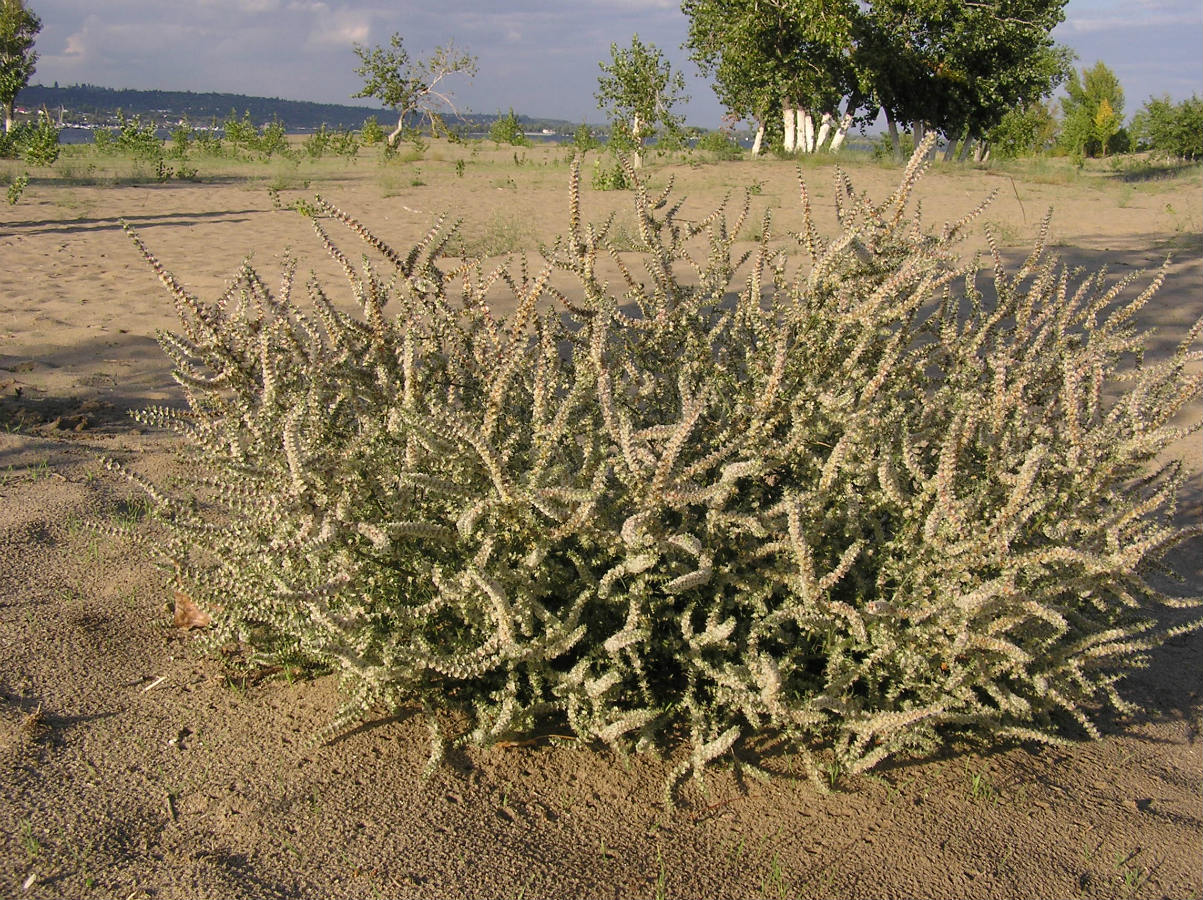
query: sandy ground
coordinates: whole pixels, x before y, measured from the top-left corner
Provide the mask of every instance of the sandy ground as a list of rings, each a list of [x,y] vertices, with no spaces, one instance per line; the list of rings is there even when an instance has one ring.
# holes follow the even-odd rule
[[[555,151],[481,151],[442,146],[418,161],[240,169],[204,184],[107,184],[92,172],[52,182],[34,178],[19,204],[0,211],[0,895],[138,897],[637,897],[1199,897],[1202,892],[1200,636],[1175,639],[1125,685],[1143,711],[1132,719],[1109,722],[1104,741],[1061,747],[952,748],[938,759],[886,767],[820,795],[783,758],[769,762],[783,774],[769,783],[742,783],[723,770],[709,775],[705,795],[689,787],[671,815],[659,808],[665,764],[653,759],[617,760],[588,748],[548,742],[458,755],[426,783],[419,776],[427,751],[425,726],[404,716],[380,719],[326,744],[310,740],[339,704],[332,680],[233,682],[170,621],[168,579],[121,540],[100,535],[89,526],[131,520],[140,513],[129,487],[98,467],[97,450],[157,478],[171,472],[171,439],[134,426],[126,410],[179,400],[153,334],[174,325],[172,305],[119,226],[126,219],[189,289],[213,298],[250,250],[263,275],[275,279],[284,248],[293,247],[306,268],[330,271],[304,219],[273,204],[267,185],[282,187],[285,201],[319,191],[400,247],[418,238],[441,210],[465,217],[465,241],[476,250],[534,247],[566,229],[567,166]],[[1020,260],[1047,207],[1054,206],[1053,242],[1068,262],[1121,274],[1174,257],[1167,283],[1143,318],[1157,329],[1151,353],[1173,346],[1203,307],[1203,231],[1199,172],[1167,180],[1102,173],[1079,178],[1051,168],[1009,173],[955,169],[929,174],[920,191],[927,220],[937,226],[999,190],[987,214],[1011,262]],[[797,225],[796,169],[787,162],[671,167],[689,210],[704,210],[730,190],[756,184],[753,224],[771,207],[779,229]],[[1197,541],[1174,552],[1188,593],[1203,593],[1203,549]],[[1197,435],[1177,448],[1194,472],[1183,520],[1200,521],[1200,449]],[[830,223],[831,169],[805,169],[821,219]],[[851,171],[858,188],[881,197],[897,172],[864,165]],[[624,206],[628,195],[586,190],[587,219]],[[652,168],[652,182],[664,184],[670,168]]]

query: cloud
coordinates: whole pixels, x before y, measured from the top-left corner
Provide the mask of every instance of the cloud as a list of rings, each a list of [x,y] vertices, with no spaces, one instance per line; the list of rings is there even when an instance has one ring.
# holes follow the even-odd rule
[[[676,9],[678,5],[674,0],[608,0],[608,2],[599,5],[610,6],[618,9],[631,10],[629,9],[640,10],[646,9],[655,10],[663,10]]]
[[[1162,27],[1203,27],[1203,8],[1197,3],[1184,0],[1123,0],[1123,2],[1071,2],[1066,11],[1066,20],[1060,29],[1082,34],[1090,34],[1100,32],[1117,32]]]
[[[324,15],[318,20],[312,22],[306,43],[306,48],[339,47],[349,48],[354,44],[366,44],[372,33],[371,16],[355,13],[335,13]]]
[[[1121,13],[1105,15],[1075,17],[1061,26],[1078,33],[1090,33],[1160,27],[1198,26],[1203,24],[1203,17],[1195,14],[1182,12],[1163,12],[1141,13],[1134,10],[1131,14]]]
[[[278,11],[281,6],[280,0],[194,0],[196,6],[218,10],[225,14],[248,14],[255,15]]]

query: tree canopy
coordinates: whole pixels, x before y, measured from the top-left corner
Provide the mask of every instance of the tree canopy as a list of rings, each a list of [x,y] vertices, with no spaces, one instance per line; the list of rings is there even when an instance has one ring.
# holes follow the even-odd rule
[[[1051,30],[1064,19],[1065,0],[990,0],[984,3],[961,0],[874,0],[868,5],[861,28],[862,52],[875,97],[894,122],[914,123],[917,140],[922,129],[933,126],[954,142],[964,133],[977,138],[1000,123],[1007,111],[1047,96],[1065,78],[1069,57],[1051,41]]]
[[[691,18],[688,45],[693,59],[715,77],[715,92],[731,113],[767,122],[771,110],[780,105],[785,115],[786,149],[790,149],[791,110],[807,125],[819,115],[838,119],[839,103],[844,102],[843,128],[861,110],[870,119],[882,108],[892,123],[906,123],[918,131],[934,127],[955,143],[961,136],[980,137],[998,124],[1009,110],[1044,98],[1065,78],[1070,55],[1051,41],[1051,31],[1063,18],[1064,0],[712,0],[683,0],[682,9]],[[798,141],[801,149],[817,149],[823,140]]]
[[[687,45],[693,60],[715,79],[715,93],[731,114],[754,119],[766,129],[777,109],[783,111],[787,149],[792,149],[789,135],[796,124],[797,111],[804,111],[808,121],[814,112],[834,115],[842,99],[849,96],[852,109],[860,105],[860,80],[854,58],[854,28],[858,13],[853,0],[684,0],[681,7],[691,20]]]

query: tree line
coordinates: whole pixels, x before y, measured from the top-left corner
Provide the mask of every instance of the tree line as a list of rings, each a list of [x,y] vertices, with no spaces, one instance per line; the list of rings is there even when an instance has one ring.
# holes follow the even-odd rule
[[[1203,158],[1203,110],[1197,97],[1174,105],[1166,98],[1152,98],[1125,129],[1122,87],[1103,62],[1077,73],[1072,50],[1054,43],[1050,32],[1064,20],[1065,0],[683,0],[682,9],[689,19],[688,48],[692,60],[708,75],[730,121],[754,123],[753,155],[771,147],[788,154],[839,150],[852,126],[865,127],[884,116],[890,149],[899,157],[933,131],[941,135],[945,158],[1029,155],[1054,148],[1078,158],[1146,148],[1184,159]],[[645,141],[680,145],[684,121],[676,111],[684,100],[684,80],[655,45],[642,42],[636,33],[628,46],[610,45],[610,59],[601,61],[596,100],[611,119],[611,143],[633,152],[636,166]],[[374,96],[400,113],[390,143],[400,137],[406,117],[422,112],[435,132],[441,124],[440,110],[455,110],[441,83],[454,74],[474,75],[476,59],[448,45],[424,59],[410,59],[400,34],[393,34],[388,48],[355,46],[365,87],[357,96]],[[1064,84],[1060,120],[1049,99]]]
[[[1077,73],[1072,51],[1053,42],[1051,31],[1064,20],[1065,0],[683,0],[681,8],[690,21],[686,49],[711,83],[730,120],[753,123],[753,155],[771,147],[788,154],[838,150],[852,126],[865,127],[884,116],[890,149],[900,157],[932,130],[942,136],[945,159],[1028,154],[1056,147],[1077,158],[1145,148],[1187,159],[1203,158],[1203,107],[1196,97],[1174,104],[1167,98],[1151,98],[1125,129],[1122,87],[1103,62]],[[634,35],[629,46],[611,45],[611,59],[601,62],[596,101],[611,119],[610,143],[632,152],[638,165],[641,148],[650,138],[669,145],[682,141],[683,118],[675,111],[685,99],[683,74],[674,70],[659,49]],[[353,45],[363,86],[354,98],[375,98],[398,116],[388,144],[423,126],[432,133],[450,133],[445,117],[459,114],[446,83],[455,76],[474,77],[477,58],[449,42],[424,57],[411,57],[398,33],[385,46]],[[0,0],[0,98],[7,134],[12,131],[14,97],[26,86],[38,60],[32,45],[42,23],[20,0]],[[232,95],[170,95],[175,106],[186,96],[187,113],[219,114],[214,104]],[[349,108],[322,105],[304,112],[337,119]],[[1049,101],[1055,89],[1066,86],[1059,119]],[[274,105],[273,118],[282,104],[303,105],[293,101],[263,101]]]

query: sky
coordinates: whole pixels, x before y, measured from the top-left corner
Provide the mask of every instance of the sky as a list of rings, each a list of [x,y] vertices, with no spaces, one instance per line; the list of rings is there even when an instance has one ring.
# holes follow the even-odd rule
[[[479,58],[477,78],[447,80],[458,108],[478,113],[514,111],[524,115],[592,122],[603,121],[594,99],[601,60],[610,59],[610,44],[629,45],[633,33],[660,48],[675,66],[686,73],[690,100],[681,108],[689,124],[710,128],[720,125],[722,108],[681,47],[687,35],[687,20],[677,0],[517,0],[510,2],[375,0],[26,0],[44,24],[35,47],[40,56],[32,83],[89,84],[117,88],[210,91],[336,103],[372,103],[350,97],[361,88],[353,46],[384,44],[399,31],[411,56],[420,56],[449,41]],[[1175,101],[1203,92],[1203,3],[1193,0],[1071,0],[1053,38],[1077,52],[1079,69],[1102,61],[1118,75],[1126,95],[1125,113],[1130,117],[1150,96],[1167,94]]]

